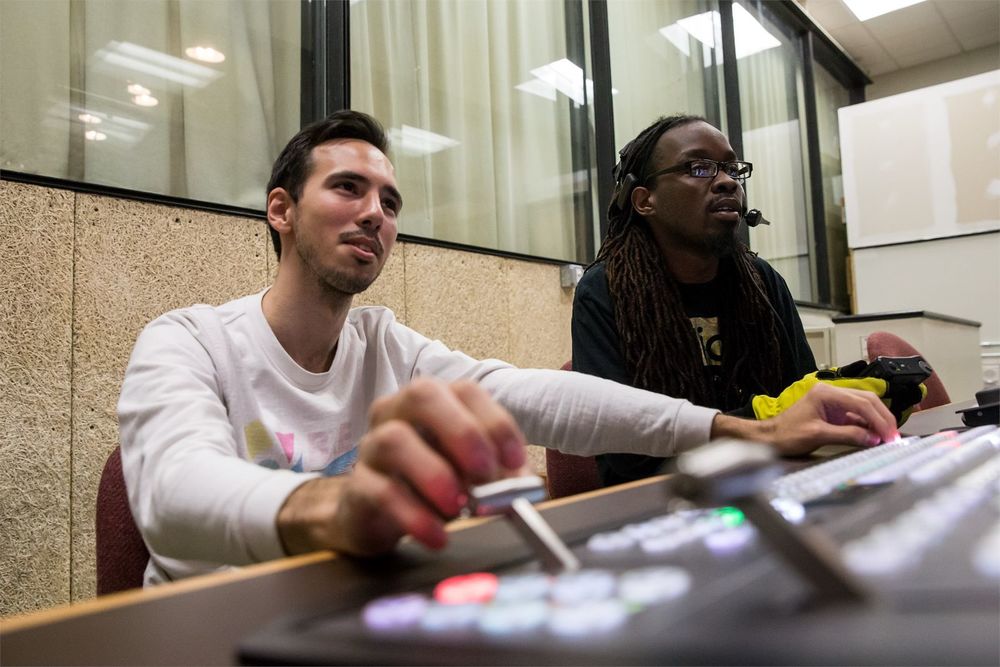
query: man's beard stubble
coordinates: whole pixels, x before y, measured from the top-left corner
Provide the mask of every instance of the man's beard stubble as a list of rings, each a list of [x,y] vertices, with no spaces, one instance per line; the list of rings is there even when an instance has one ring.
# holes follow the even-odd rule
[[[381,273],[381,266],[373,277],[353,274],[333,268],[326,268],[319,262],[313,245],[307,242],[298,244],[296,248],[303,262],[315,276],[320,286],[327,295],[334,296],[352,296],[365,291]]]

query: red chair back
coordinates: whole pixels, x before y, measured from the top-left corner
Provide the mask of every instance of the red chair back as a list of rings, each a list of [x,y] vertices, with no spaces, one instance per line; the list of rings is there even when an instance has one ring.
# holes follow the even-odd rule
[[[116,447],[108,457],[99,482],[96,505],[96,548],[97,594],[102,595],[132,588],[142,587],[144,574],[149,558],[149,553],[136,525],[129,506],[122,469],[120,448]]]
[[[889,332],[880,331],[871,333],[867,338],[867,344],[868,360],[871,361],[880,356],[924,356],[906,341],[898,336]],[[938,374],[935,372],[923,382],[927,390],[927,395],[914,409],[914,411],[931,408],[952,402]],[[932,361],[924,357],[925,361],[933,367]]]
[[[545,451],[547,483],[550,498],[558,498],[598,489],[602,487],[595,457],[591,456],[580,456],[568,454],[547,447]],[[568,361],[563,365],[562,370],[572,370],[572,362]]]

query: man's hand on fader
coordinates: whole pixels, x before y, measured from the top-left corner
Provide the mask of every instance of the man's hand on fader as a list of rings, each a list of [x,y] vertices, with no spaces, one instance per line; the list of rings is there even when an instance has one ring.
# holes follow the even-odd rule
[[[295,554],[320,549],[334,549],[359,555],[371,555],[390,551],[406,533],[430,548],[441,548],[446,544],[445,522],[458,514],[467,502],[467,488],[518,472],[526,464],[526,441],[511,415],[490,397],[487,392],[471,381],[458,381],[450,384],[428,379],[418,379],[394,395],[377,400],[370,411],[370,429],[361,442],[357,464],[351,474],[308,481],[290,495],[278,515],[277,524],[286,552]]]

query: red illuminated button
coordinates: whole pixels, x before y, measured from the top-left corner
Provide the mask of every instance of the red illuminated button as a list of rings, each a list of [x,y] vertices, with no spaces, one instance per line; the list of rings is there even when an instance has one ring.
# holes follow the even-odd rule
[[[451,605],[460,604],[485,603],[492,600],[497,590],[498,580],[494,574],[488,573],[473,573],[447,578],[438,583],[434,590],[434,599],[441,604]]]

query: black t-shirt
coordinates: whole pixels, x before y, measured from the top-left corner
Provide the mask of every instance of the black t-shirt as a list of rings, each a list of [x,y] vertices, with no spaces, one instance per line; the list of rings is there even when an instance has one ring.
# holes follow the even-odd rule
[[[603,262],[598,262],[588,269],[576,288],[572,318],[573,370],[631,385],[632,379],[625,365]],[[718,317],[721,310],[721,291],[718,277],[709,283],[678,286],[685,311],[699,335],[706,377],[713,396],[710,407],[716,407],[742,417],[753,417],[750,390],[744,387],[745,401],[740,405],[727,405],[725,395],[727,383],[721,364],[721,341],[718,335]],[[782,386],[786,386],[816,369],[814,357],[808,345],[799,315],[784,279],[759,257],[754,257],[754,263],[760,274],[771,304],[779,320],[782,357]],[[629,454],[610,454],[597,457],[599,470],[605,486],[643,478],[658,473],[663,463],[663,458]]]

